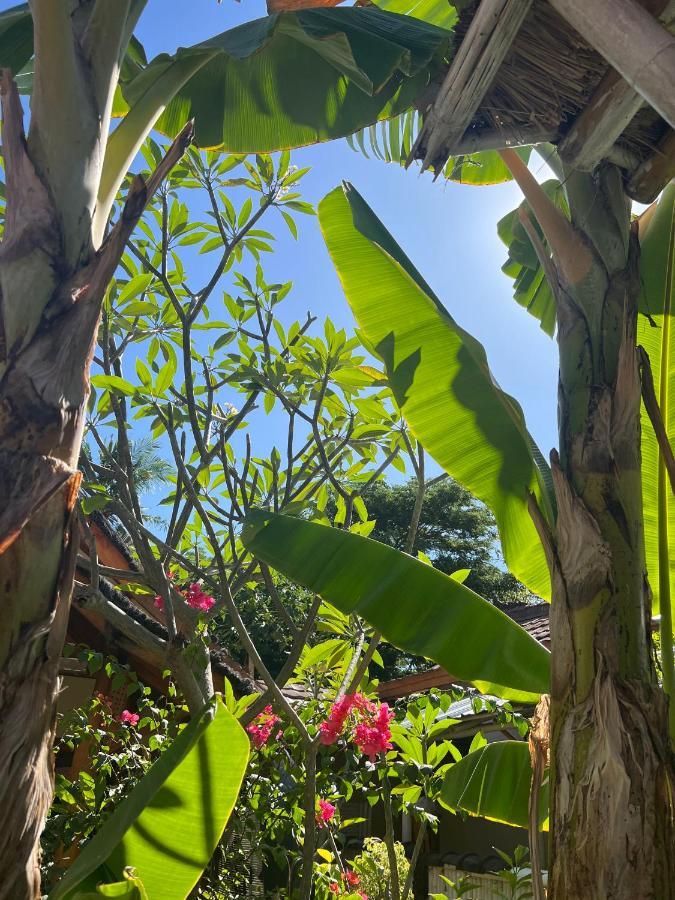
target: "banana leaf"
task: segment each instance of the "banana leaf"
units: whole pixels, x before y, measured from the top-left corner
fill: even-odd
[[[242,535],[243,543],[255,556],[292,580],[310,589],[344,613],[358,613],[390,642],[407,652],[422,655],[442,665],[456,680],[473,683],[480,691],[515,701],[532,702],[549,689],[549,652],[504,613],[455,579],[408,555],[378,542],[349,532],[262,510],[249,512]]]
[[[640,230],[641,257],[640,264],[643,288],[641,307],[644,313],[638,320],[638,340],[649,356],[656,396],[671,447],[675,438],[675,324],[672,319],[675,312],[675,181],[666,188],[656,207],[644,215]],[[661,663],[664,687],[670,696],[670,732],[675,742],[675,677],[673,661],[673,603],[675,596],[675,503],[665,466],[650,419],[643,406],[641,415],[642,437],[642,474],[643,508],[647,570],[654,600],[653,610],[661,615]]]
[[[460,810],[476,816],[523,828],[528,828],[528,808],[532,773],[528,743],[521,741],[497,741],[472,752],[450,767],[445,777],[440,796],[440,804],[453,811]],[[546,776],[540,793],[539,804],[539,828],[548,831],[549,784]]]
[[[127,869],[133,870],[149,900],[184,900],[197,882],[210,859],[234,807],[249,758],[249,739],[219,698],[214,698],[197,718],[192,720],[116,809],[82,851],[64,877],[50,894],[50,900],[74,900],[78,893],[96,892],[97,885],[120,881]]]
[[[319,204],[319,220],[326,244],[361,332],[384,363],[391,388],[402,413],[420,443],[447,472],[491,508],[496,519],[507,564],[511,572],[539,596],[550,596],[550,580],[544,553],[528,509],[528,497],[535,496],[544,515],[552,522],[553,501],[549,469],[527,430],[521,408],[515,400],[498,387],[490,371],[483,346],[455,322],[417,270],[356,190],[348,184],[329,193]]]

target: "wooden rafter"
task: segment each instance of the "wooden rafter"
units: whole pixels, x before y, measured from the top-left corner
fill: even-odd
[[[415,159],[423,159],[423,168],[442,166],[449,155],[457,152],[456,147],[467,130],[480,104],[490,87],[532,4],[532,0],[482,0],[474,16],[412,150],[408,163]]]
[[[546,142],[554,142],[558,137],[560,133],[549,128],[534,125],[527,127],[517,127],[511,126],[498,129],[488,129],[481,131],[469,131],[452,144],[447,144],[445,148],[448,156],[457,156],[475,153],[483,151],[534,145]]]
[[[597,87],[586,106],[576,119],[558,148],[561,158],[572,168],[590,172],[603,158],[608,156],[614,144],[644,104],[644,98],[614,69],[610,69]],[[641,0],[640,5],[665,23],[669,22],[675,13],[675,0]]]
[[[654,152],[644,159],[630,177],[626,186],[626,193],[633,199],[643,203],[650,203],[654,201],[659,193],[675,176],[675,131],[669,130],[659,143]]]
[[[634,0],[549,0],[552,7],[596,50],[610,63],[632,88],[644,98],[670,125],[675,127],[675,37],[647,10]]]

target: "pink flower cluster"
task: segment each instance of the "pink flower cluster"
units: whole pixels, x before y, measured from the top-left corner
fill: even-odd
[[[319,828],[323,828],[333,819],[336,809],[334,805],[323,799],[319,799],[318,803],[319,809],[316,815],[316,823]]]
[[[246,730],[250,737],[255,748],[260,749],[267,744],[274,728],[281,720],[278,716],[273,713],[272,706],[268,705],[264,709],[247,727]],[[277,739],[281,737],[283,732],[279,729],[276,734]]]
[[[138,724],[140,717],[138,713],[133,713],[126,709],[121,712],[119,718],[119,722],[123,724],[134,726]]]
[[[337,897],[343,897],[353,894],[353,889],[359,885],[360,879],[358,875],[350,870],[346,870],[340,874],[340,883],[333,881],[329,883],[329,891]],[[367,895],[363,891],[358,891],[358,896],[363,900],[368,900]]]
[[[330,711],[328,719],[320,724],[320,742],[325,745],[333,744],[344,731],[347,725],[350,736],[360,751],[368,755],[372,763],[378,754],[391,749],[391,732],[389,726],[394,714],[386,704],[376,704],[359,693],[344,696],[334,703]]]
[[[215,604],[215,599],[204,592],[199,582],[189,583],[188,589],[178,589],[180,593],[184,596],[188,605],[194,609],[204,612],[208,612]],[[164,610],[164,599],[159,595],[154,598],[154,604],[156,608],[163,612]]]

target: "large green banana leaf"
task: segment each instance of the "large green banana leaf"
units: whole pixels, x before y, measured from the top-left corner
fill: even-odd
[[[147,100],[149,94],[172,95],[156,126],[170,135],[176,134],[189,118],[195,116],[196,140],[200,146],[220,146],[232,152],[270,151],[341,137],[378,119],[402,112],[428,82],[430,70],[439,64],[448,49],[450,34],[437,26],[378,9],[377,8],[310,9],[268,16],[231,29],[196,46],[179,49],[174,55],[158,55],[134,80],[124,86],[124,97],[131,108]],[[157,89],[160,82],[171,84],[169,90]],[[182,73],[194,69],[186,82]]]
[[[249,514],[242,536],[243,543],[253,554],[292,580],[310,589],[345,613],[357,613],[382,633],[387,640],[404,650],[430,658],[442,665],[456,679],[472,683],[481,691],[516,701],[531,702],[549,689],[549,652],[503,612],[454,579],[413,557],[380,543],[355,534],[287,516],[256,510]]]
[[[445,470],[492,509],[498,525],[506,562],[511,572],[539,596],[549,597],[550,583],[545,556],[528,509],[528,497],[534,494],[545,516],[552,518],[552,503],[548,469],[527,430],[519,404],[497,386],[490,371],[483,346],[457,324],[360,195],[350,184],[327,195],[319,204],[319,219],[325,241],[362,334],[385,364],[388,380],[401,411],[421,444]]]
[[[655,389],[667,433],[672,444],[675,437],[675,307],[675,181],[666,188],[656,208],[640,231],[641,255],[640,265],[643,287],[641,306],[648,315],[640,315],[638,325],[638,341],[648,353],[654,378]],[[655,610],[661,613],[662,665],[666,690],[673,695],[672,635],[672,608],[675,595],[675,504],[665,467],[650,420],[642,407],[642,474],[646,556],[648,573],[654,597]],[[675,739],[675,703],[671,698],[671,731]]]
[[[201,44],[156,57],[134,79],[121,87],[129,110],[109,139],[99,191],[100,219],[106,218],[123,178],[152,126],[173,137],[191,117],[195,119],[195,141],[200,147],[219,146],[231,152],[261,152],[295,147],[338,138],[407,109],[426,86],[448,50],[450,32],[422,22],[371,7],[367,8],[310,9],[273,15],[238,26]],[[104,221],[96,221],[97,230],[103,230]]]
[[[341,137],[409,109],[448,54],[451,32],[429,23],[373,7],[331,9],[310,9],[268,16],[236,27],[190,48],[179,48],[174,55],[161,54],[145,66],[140,56],[123,69],[122,95],[116,97],[115,112],[125,115],[110,137],[103,167],[95,229],[101,232],[119,186],[144,139],[153,127],[173,137],[191,118],[195,119],[195,141],[201,147],[222,147],[231,152],[261,152],[290,148]],[[21,69],[32,56],[32,22],[25,4],[0,14],[0,66]]]
[[[528,743],[521,741],[498,741],[487,745],[469,754],[449,768],[440,795],[440,804],[453,811],[461,810],[467,813],[499,822],[524,828],[528,828],[528,810],[532,772]],[[539,801],[539,828],[548,831],[549,785],[547,776],[541,789]]]
[[[149,900],[184,900],[196,883],[211,857],[233,809],[248,762],[250,740],[219,698],[214,698],[197,718],[191,721],[113,813],[85,848],[50,896],[51,900],[71,900],[75,894],[95,891],[97,884],[121,879],[127,866],[134,869]]]

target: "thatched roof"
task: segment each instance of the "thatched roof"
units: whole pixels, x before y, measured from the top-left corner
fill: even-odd
[[[425,98],[424,125],[411,155],[439,173],[449,157],[480,150],[547,142],[557,144],[562,160],[572,167],[590,170],[605,157],[624,168],[629,195],[648,203],[675,173],[675,135],[669,125],[577,30],[553,8],[565,6],[570,0],[505,0],[501,2],[473,0],[462,8],[455,30],[456,42],[453,58],[434,96]],[[675,13],[667,0],[644,0],[643,6],[670,19]]]

